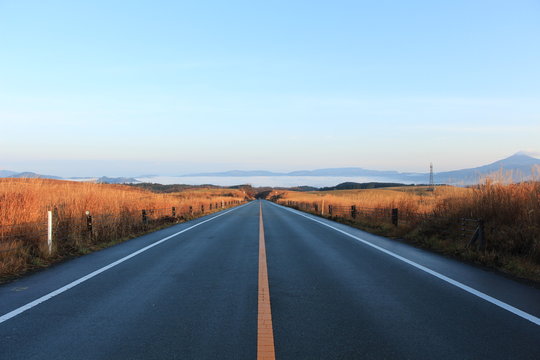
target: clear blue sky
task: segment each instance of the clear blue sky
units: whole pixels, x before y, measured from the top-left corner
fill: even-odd
[[[480,165],[511,155],[519,150],[540,151],[540,1],[531,1],[411,1],[20,1],[0,1],[0,169],[29,170],[68,176],[99,175],[180,174],[189,172],[240,169],[289,170],[349,166],[407,171],[426,171],[431,160],[439,171]]]

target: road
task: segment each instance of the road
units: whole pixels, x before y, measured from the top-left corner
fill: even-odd
[[[66,262],[0,287],[0,358],[5,359],[257,359],[268,358],[289,359],[540,359],[540,290],[484,270],[340,224],[263,201],[254,201],[245,205],[181,224]]]

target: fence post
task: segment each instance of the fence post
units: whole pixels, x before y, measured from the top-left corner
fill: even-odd
[[[357,206],[353,205],[351,207],[351,216],[354,220],[356,218],[357,210],[356,212],[356,207]]]
[[[485,240],[484,224],[484,220],[483,219],[479,219],[478,221],[477,219],[477,228],[469,244],[474,244],[477,239],[479,240],[478,248],[484,250],[486,245]]]
[[[484,222],[483,218],[478,221],[479,233],[479,237],[480,245],[481,249],[485,249],[486,244],[485,241]]]
[[[92,221],[92,217],[90,211],[86,211],[86,226],[88,234],[89,234],[90,239],[92,235],[92,228],[93,224]]]
[[[143,224],[146,224],[148,219],[147,218],[147,214],[146,210],[143,209],[142,212],[142,220]]]
[[[391,219],[392,223],[394,226],[398,226],[398,208],[393,208],[392,211]]]
[[[328,212],[329,216],[332,216],[332,205],[328,205]]]
[[[48,211],[48,233],[47,240],[48,250],[48,254],[51,255],[52,253],[53,233],[53,211]]]
[[[190,215],[193,215],[193,206],[190,205],[189,207],[189,211]]]
[[[201,212],[204,213],[204,204],[202,204],[201,207]]]
[[[176,217],[176,207],[172,207],[172,217]]]

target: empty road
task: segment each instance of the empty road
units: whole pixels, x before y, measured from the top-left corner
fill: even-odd
[[[6,359],[311,359],[540,359],[540,290],[487,271],[340,224],[263,201],[253,202],[149,234],[98,252],[66,262],[0,287],[0,359]]]

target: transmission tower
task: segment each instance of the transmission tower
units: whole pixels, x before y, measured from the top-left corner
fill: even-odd
[[[434,164],[430,163],[430,169],[429,186],[428,191],[434,191],[435,189],[434,177],[433,170],[433,165]]]

